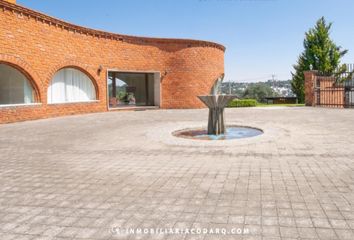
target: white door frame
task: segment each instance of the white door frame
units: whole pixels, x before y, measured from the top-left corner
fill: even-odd
[[[128,73],[147,73],[154,74],[154,106],[159,107],[161,106],[161,102],[162,98],[161,99],[162,94],[161,81],[161,72],[159,71],[150,70],[146,71],[136,70],[128,70],[116,69],[112,68],[114,69],[107,69],[106,72],[106,94],[107,108],[108,110],[113,109],[118,109],[116,108],[110,108],[109,103],[109,89],[108,85],[109,77],[109,72]],[[158,74],[159,77],[155,80],[155,74]]]

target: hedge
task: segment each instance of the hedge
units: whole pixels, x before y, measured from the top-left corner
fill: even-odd
[[[255,107],[257,105],[257,101],[254,99],[235,99],[231,101],[228,105],[228,107]]]

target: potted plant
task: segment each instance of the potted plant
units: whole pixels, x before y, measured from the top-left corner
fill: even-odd
[[[127,98],[129,105],[135,105],[136,103],[136,101],[135,97],[133,93],[129,93],[127,96]]]
[[[111,97],[109,100],[109,102],[110,106],[115,107],[116,107],[118,103],[117,104],[118,101],[116,97]]]

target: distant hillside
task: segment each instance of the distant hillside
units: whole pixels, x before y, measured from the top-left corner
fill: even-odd
[[[245,94],[246,90],[248,87],[252,87],[256,85],[262,85],[270,87],[273,91],[273,96],[291,97],[295,96],[291,89],[291,80],[279,80],[277,81],[269,80],[265,82],[223,82],[221,86],[221,92],[227,94],[235,94],[241,97]]]

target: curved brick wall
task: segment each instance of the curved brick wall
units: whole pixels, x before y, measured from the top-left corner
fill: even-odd
[[[218,44],[210,42],[193,40],[150,38],[128,36],[99,31],[73,25],[17,5],[0,0],[0,62],[10,64],[18,68],[32,80],[38,94],[40,105],[34,106],[0,108],[0,123],[10,122],[81,113],[107,111],[106,76],[107,69],[117,69],[121,71],[158,71],[162,73],[161,86],[161,108],[199,108],[203,106],[196,96],[202,94],[208,94],[214,82],[224,71],[224,47]],[[89,74],[97,88],[98,101],[93,103],[72,103],[52,105],[47,105],[47,89],[53,75],[60,69],[69,66],[76,67]],[[102,65],[102,72],[97,71]]]

